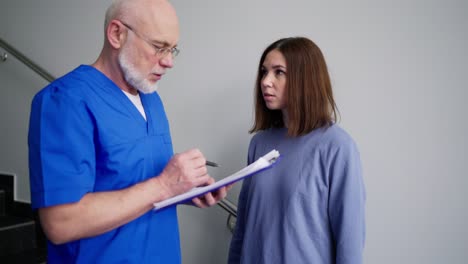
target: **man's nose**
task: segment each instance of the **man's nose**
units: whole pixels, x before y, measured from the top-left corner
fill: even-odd
[[[174,65],[174,60],[173,56],[170,52],[166,54],[160,59],[160,63],[163,67],[168,68],[172,68]]]

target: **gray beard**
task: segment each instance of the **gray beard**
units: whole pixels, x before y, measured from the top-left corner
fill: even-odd
[[[147,94],[155,92],[158,88],[157,83],[152,84],[141,74],[135,69],[134,65],[131,64],[128,59],[127,52],[124,48],[121,52],[118,57],[118,61],[119,65],[123,72],[124,78],[127,82],[131,86],[140,92]]]

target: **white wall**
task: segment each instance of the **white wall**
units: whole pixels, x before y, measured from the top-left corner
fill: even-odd
[[[467,168],[468,130],[465,101],[468,96],[466,84],[468,80],[468,2],[459,0],[433,1],[363,1],[348,3],[296,0],[285,1],[247,0],[231,1],[219,0],[191,1],[173,0],[181,21],[181,51],[176,66],[161,83],[160,88],[171,123],[175,152],[197,146],[211,159],[221,164],[220,169],[210,169],[213,177],[222,177],[245,165],[247,147],[250,137],[247,133],[252,121],[252,92],[256,66],[261,53],[268,44],[281,37],[302,35],[312,38],[322,49],[328,62],[342,119],[341,125],[355,138],[361,150],[367,193],[367,242],[365,252],[365,263],[465,263],[467,258],[468,232],[465,224],[468,220],[468,207],[464,201],[464,189],[468,187]],[[109,1],[92,1],[50,0],[36,1],[16,0],[1,4],[0,35],[58,77],[81,63],[91,63],[100,51],[102,40],[102,16]],[[179,207],[185,263],[224,263],[230,236],[225,228],[226,214],[216,207],[205,210]],[[18,197],[29,201],[27,176],[22,168],[28,164],[18,164],[17,173],[21,183]],[[0,113],[3,141],[5,128],[12,121],[11,113],[30,105],[13,105],[14,111]],[[8,155],[3,148],[7,143],[1,142],[0,166],[8,166]],[[10,96],[4,96],[4,82],[2,77],[0,105],[8,105]],[[7,70],[0,62],[0,76],[17,74]],[[37,91],[37,87],[19,85],[18,90]],[[230,194],[231,200],[237,200],[238,186]]]

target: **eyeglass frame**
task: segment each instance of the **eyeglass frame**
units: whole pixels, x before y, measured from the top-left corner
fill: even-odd
[[[170,53],[173,59],[180,53],[180,50],[176,47],[168,48],[162,47],[162,48],[153,43],[153,42],[137,33],[133,28],[126,23],[120,20],[118,20],[119,22],[141,39],[151,46],[155,51],[155,55],[159,56],[162,58],[166,56]]]

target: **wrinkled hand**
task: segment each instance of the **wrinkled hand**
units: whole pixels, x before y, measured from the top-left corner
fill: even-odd
[[[196,149],[193,149],[174,155],[168,163],[161,174],[157,178],[165,190],[168,198],[188,191],[195,187],[207,185],[215,181],[207,173],[206,160],[200,150]]]
[[[232,188],[233,184],[229,184],[216,190],[212,192],[207,193],[202,196],[198,197],[192,199],[193,204],[198,207],[200,208],[204,208],[209,207],[214,205],[226,197],[228,191]],[[211,179],[208,184],[213,184],[215,181],[211,177]]]

